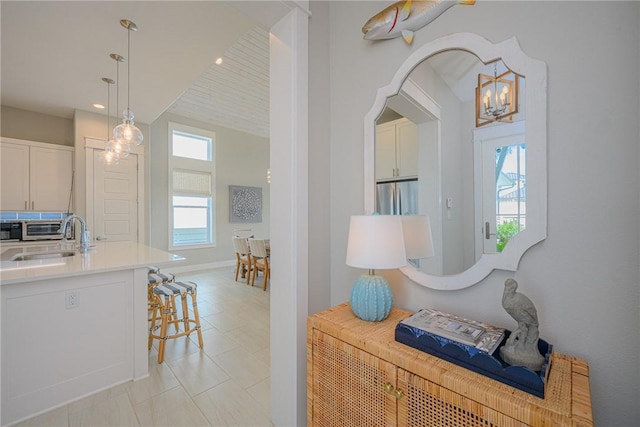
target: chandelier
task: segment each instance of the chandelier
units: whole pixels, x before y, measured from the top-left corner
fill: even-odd
[[[143,133],[134,125],[134,115],[130,107],[130,66],[131,62],[130,45],[131,32],[138,29],[135,23],[129,20],[123,19],[119,22],[127,31],[127,54],[128,58],[127,63],[127,106],[123,113],[123,119],[122,123],[114,128],[113,133],[114,139],[128,145],[130,151],[130,144],[140,145],[143,140]]]
[[[494,72],[493,76],[482,74],[478,74],[478,85],[476,88],[476,127],[480,127],[493,122],[513,122],[513,116],[518,113],[519,99],[519,76],[509,69],[500,75],[497,74],[497,63],[494,63]]]

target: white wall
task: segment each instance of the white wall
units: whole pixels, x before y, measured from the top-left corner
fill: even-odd
[[[496,43],[516,35],[525,53],[548,64],[548,238],[525,253],[517,272],[496,272],[470,289],[452,292],[433,291],[413,284],[396,271],[388,273],[397,306],[409,309],[433,307],[513,328],[515,322],[504,312],[500,302],[505,278],[515,276],[524,292],[536,303],[541,324],[541,337],[554,344],[557,351],[586,359],[590,365],[592,399],[596,426],[630,426],[640,420],[640,362],[640,315],[640,256],[639,243],[640,191],[638,139],[640,135],[639,122],[640,2],[477,2],[475,6],[455,6],[416,34],[412,47],[400,39],[372,43],[363,40],[359,28],[387,2],[331,2],[330,7],[330,123],[324,125],[330,127],[331,255],[331,305],[347,301],[351,285],[361,272],[344,265],[349,215],[363,213],[363,118],[373,103],[376,89],[389,83],[397,67],[417,48],[440,36],[456,32],[474,32]],[[317,95],[311,92],[310,105]]]
[[[236,261],[231,239],[233,230],[237,228],[252,228],[255,236],[269,238],[269,217],[270,189],[266,179],[269,166],[269,139],[205,123],[168,113],[164,113],[151,125],[150,164],[150,178],[151,182],[150,195],[150,245],[159,249],[168,250],[169,239],[168,228],[169,201],[168,192],[168,121],[216,132],[215,150],[216,158],[215,207],[214,218],[216,230],[216,247],[212,248],[170,251],[187,258],[186,264],[192,266]],[[263,204],[262,223],[229,223],[229,185],[242,185],[262,188]]]
[[[473,114],[463,114],[465,103],[462,103],[445,82],[427,63],[423,63],[410,73],[411,80],[433,99],[439,105],[441,115],[440,128],[441,142],[440,146],[441,188],[442,199],[451,198],[453,202],[453,208],[448,210],[443,202],[440,214],[443,219],[441,224],[443,237],[441,241],[442,269],[447,274],[459,273],[465,270],[465,266],[473,264],[474,235],[473,197],[464,190],[469,188],[473,189],[473,148],[470,141],[471,125],[475,124]],[[438,168],[436,159],[428,168]],[[432,204],[437,203],[436,199],[425,202]]]
[[[309,87],[309,161],[308,165],[309,181],[309,294],[308,309],[311,314],[329,307],[330,295],[330,271],[327,267],[330,263],[330,210],[331,202],[329,181],[331,173],[330,158],[330,128],[329,124],[330,110],[330,81],[329,7],[329,2],[312,2],[310,6],[312,14],[309,21],[309,81],[313,83]]]
[[[1,106],[0,135],[5,137],[70,146],[74,146],[73,131],[73,120],[34,112],[6,106]]]

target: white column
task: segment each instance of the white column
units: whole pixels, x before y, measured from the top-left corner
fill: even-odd
[[[291,12],[271,28],[270,51],[270,83],[271,87],[270,108],[270,159],[271,179],[270,234],[272,251],[271,302],[271,419],[276,426],[302,426],[306,424],[306,319],[308,311],[308,75],[308,16],[303,9],[294,7]]]

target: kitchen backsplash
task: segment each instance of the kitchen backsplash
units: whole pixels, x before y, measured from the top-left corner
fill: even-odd
[[[67,217],[70,214],[66,212],[0,212],[0,220],[49,220],[62,219]]]

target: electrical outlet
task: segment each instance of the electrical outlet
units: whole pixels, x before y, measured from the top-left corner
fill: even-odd
[[[79,299],[79,292],[77,291],[72,291],[70,292],[66,292],[65,295],[65,308],[68,309],[74,308],[78,307],[80,302]]]

